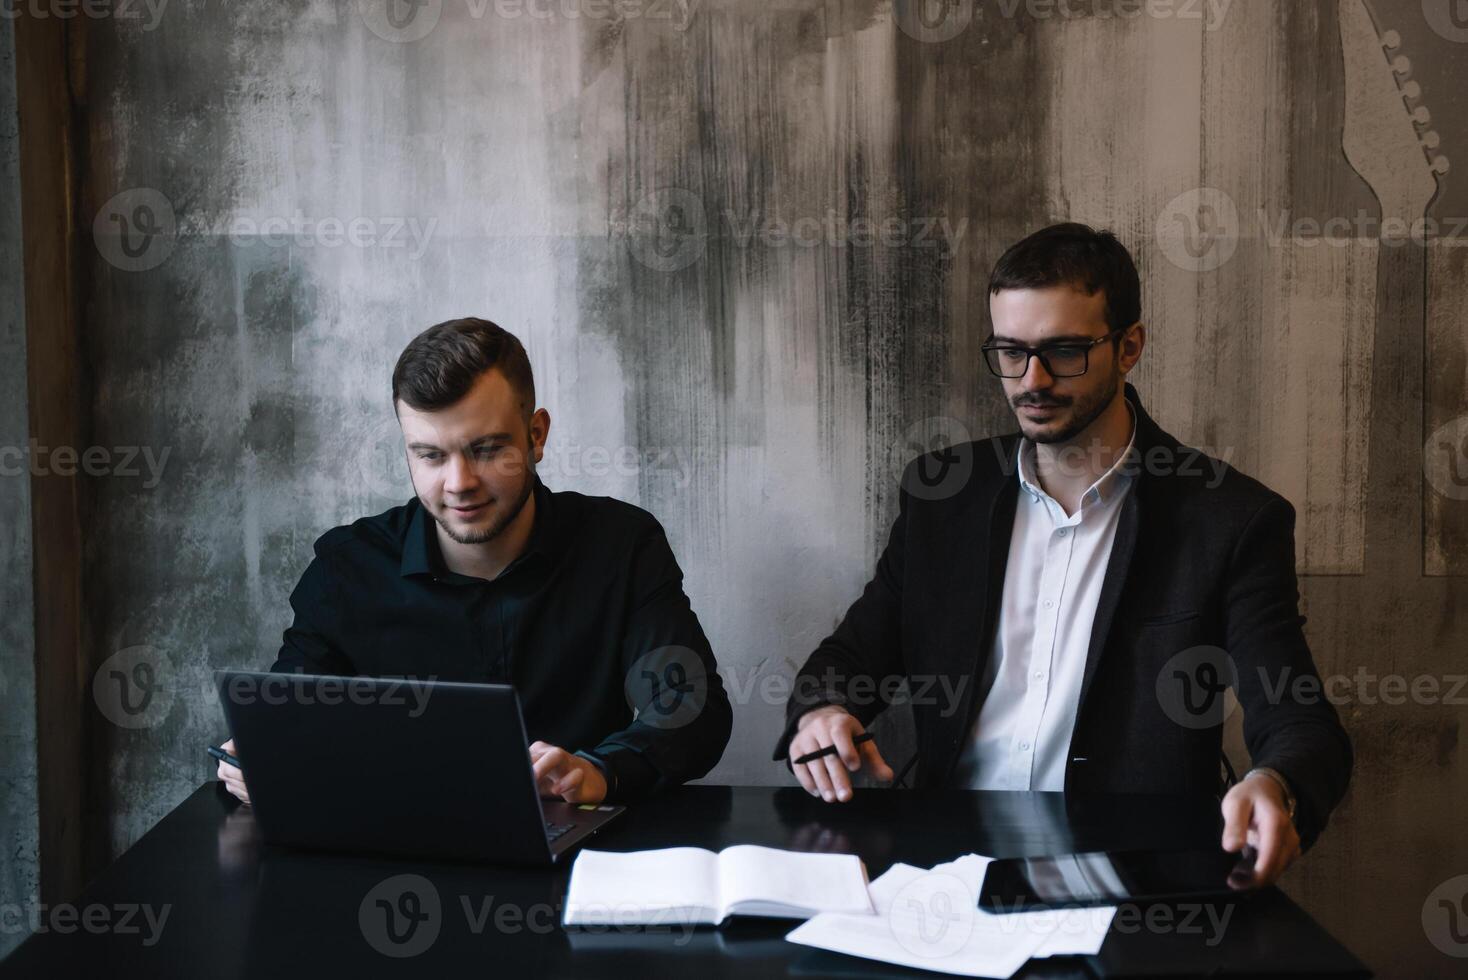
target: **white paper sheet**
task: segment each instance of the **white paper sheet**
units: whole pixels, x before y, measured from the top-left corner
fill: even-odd
[[[960,976],[1008,978],[1030,959],[1054,955],[1093,954],[1099,950],[1116,909],[1080,909],[991,915],[977,909],[977,896],[991,858],[969,855],[928,870],[898,863],[870,885],[876,916],[821,913],[786,936],[795,943],[894,964]]]

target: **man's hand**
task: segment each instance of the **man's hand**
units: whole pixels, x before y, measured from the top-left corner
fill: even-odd
[[[1225,825],[1222,840],[1223,850],[1239,853],[1247,843],[1257,850],[1253,879],[1247,885],[1261,887],[1273,884],[1300,854],[1300,839],[1288,814],[1284,791],[1276,781],[1263,773],[1247,777],[1232,787],[1221,802]]]
[[[803,787],[812,795],[820,795],[826,802],[849,801],[853,794],[849,773],[857,772],[865,766],[874,780],[892,782],[894,774],[879,752],[874,742],[869,740],[857,747],[852,740],[865,730],[860,722],[843,708],[830,705],[808,711],[799,718],[797,732],[788,746],[792,769]],[[800,765],[794,765],[793,759],[831,745],[837,746],[837,753]]]
[[[250,802],[242,770],[222,761],[218,763],[217,778],[224,783],[228,791],[243,803],[249,806]],[[232,738],[219,747],[231,755],[235,755],[235,746]]]
[[[600,770],[593,763],[562,748],[537,740],[529,746],[538,791],[542,797],[559,797],[570,803],[598,803],[605,799],[608,787]]]

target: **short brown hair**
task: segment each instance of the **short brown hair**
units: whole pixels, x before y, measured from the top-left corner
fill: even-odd
[[[426,329],[410,342],[399,357],[392,375],[392,392],[395,407],[399,400],[417,411],[436,411],[446,408],[463,398],[476,381],[487,371],[498,367],[521,400],[523,413],[528,420],[535,408],[535,393],[532,369],[523,345],[515,336],[494,323],[483,319],[468,317],[441,322]]]
[[[1114,332],[1130,327],[1141,319],[1140,278],[1131,255],[1114,234],[1077,223],[1064,223],[1041,229],[1009,248],[999,260],[991,274],[989,290],[991,296],[1007,289],[1032,289],[1067,284],[1088,295],[1104,292],[1106,304],[1106,322]]]

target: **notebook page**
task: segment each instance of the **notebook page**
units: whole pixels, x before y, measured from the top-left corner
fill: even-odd
[[[869,914],[873,911],[863,866],[856,855],[796,852],[753,845],[737,845],[725,849],[719,856],[722,907],[726,912],[803,917],[822,911]]]
[[[661,924],[717,921],[720,902],[718,884],[718,855],[705,849],[684,847],[626,853],[584,850],[576,857],[571,873],[564,916],[566,925],[607,924]]]

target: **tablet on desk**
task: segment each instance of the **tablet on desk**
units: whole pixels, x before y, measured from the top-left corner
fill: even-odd
[[[1062,907],[1137,904],[1191,900],[1234,898],[1250,889],[1255,853],[1251,847],[1239,855],[1216,849],[1096,852],[1040,857],[995,860],[987,869],[978,902],[979,910],[1002,913]]]

